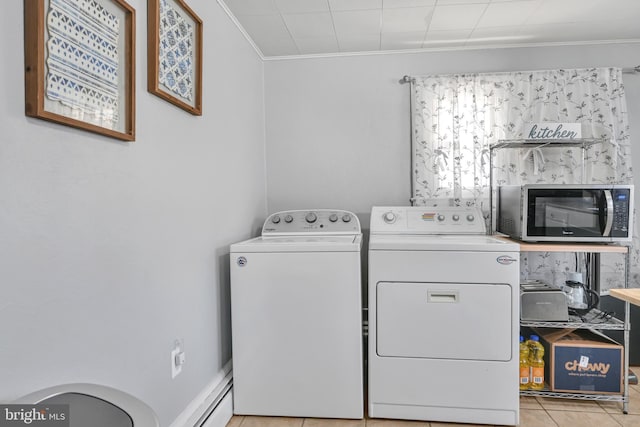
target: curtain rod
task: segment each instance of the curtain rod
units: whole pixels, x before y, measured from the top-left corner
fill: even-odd
[[[640,65],[637,66],[628,68],[624,68],[622,69],[622,73],[627,74],[631,74],[640,73]],[[399,81],[400,84],[410,83],[415,78],[408,75],[404,75]]]

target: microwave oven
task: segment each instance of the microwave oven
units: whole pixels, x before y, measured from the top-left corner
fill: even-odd
[[[496,230],[509,236],[524,241],[589,242],[628,242],[632,240],[634,185],[602,184],[527,184],[519,186],[499,186],[497,192],[497,213]]]

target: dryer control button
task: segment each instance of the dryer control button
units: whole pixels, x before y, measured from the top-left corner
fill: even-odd
[[[470,214],[468,215],[467,215],[466,219],[468,220],[466,221],[473,222],[475,219],[474,215]]]
[[[386,223],[391,224],[395,222],[396,220],[396,215],[392,212],[387,212],[383,215],[383,219]]]
[[[445,216],[443,214],[439,214],[437,217],[438,221],[440,221],[441,222],[445,220]]]
[[[275,225],[276,224],[280,223],[281,219],[279,215],[276,215],[272,217],[272,221]]]
[[[329,220],[332,222],[336,222],[338,219],[338,215],[334,213],[329,216]]]
[[[460,218],[459,215],[455,214],[452,217],[453,221],[459,221]]]
[[[291,223],[293,221],[293,217],[290,215],[286,215],[284,218],[285,222],[287,223]]]
[[[344,216],[343,214],[342,221],[347,223],[351,221],[351,215],[347,214],[345,214]]]
[[[313,223],[317,220],[317,216],[315,213],[311,212],[305,216],[305,220],[309,223]]]

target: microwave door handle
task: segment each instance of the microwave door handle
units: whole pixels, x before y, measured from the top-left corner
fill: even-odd
[[[604,190],[604,193],[606,201],[606,207],[605,216],[606,220],[605,227],[603,233],[603,237],[609,237],[612,229],[614,213],[613,211],[614,207],[613,204],[613,200],[611,190]]]

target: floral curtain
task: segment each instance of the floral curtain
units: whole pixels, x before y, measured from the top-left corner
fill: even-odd
[[[411,83],[412,115],[412,204],[419,205],[455,204],[480,205],[488,216],[491,185],[490,165],[493,165],[493,185],[532,183],[632,183],[631,148],[625,96],[621,68],[593,68],[481,74],[464,74],[415,77]],[[583,138],[604,138],[606,142],[592,145],[588,148],[526,149],[497,150],[490,163],[490,146],[501,140],[526,138],[525,127],[530,123],[580,123]],[[558,265],[545,265],[559,261],[545,257],[533,261],[525,259],[522,266],[525,274],[550,269],[572,271],[578,269],[578,261],[564,260]],[[638,271],[640,255],[635,248],[632,252],[632,281],[640,282]],[[551,281],[558,282],[564,275],[560,274]]]

